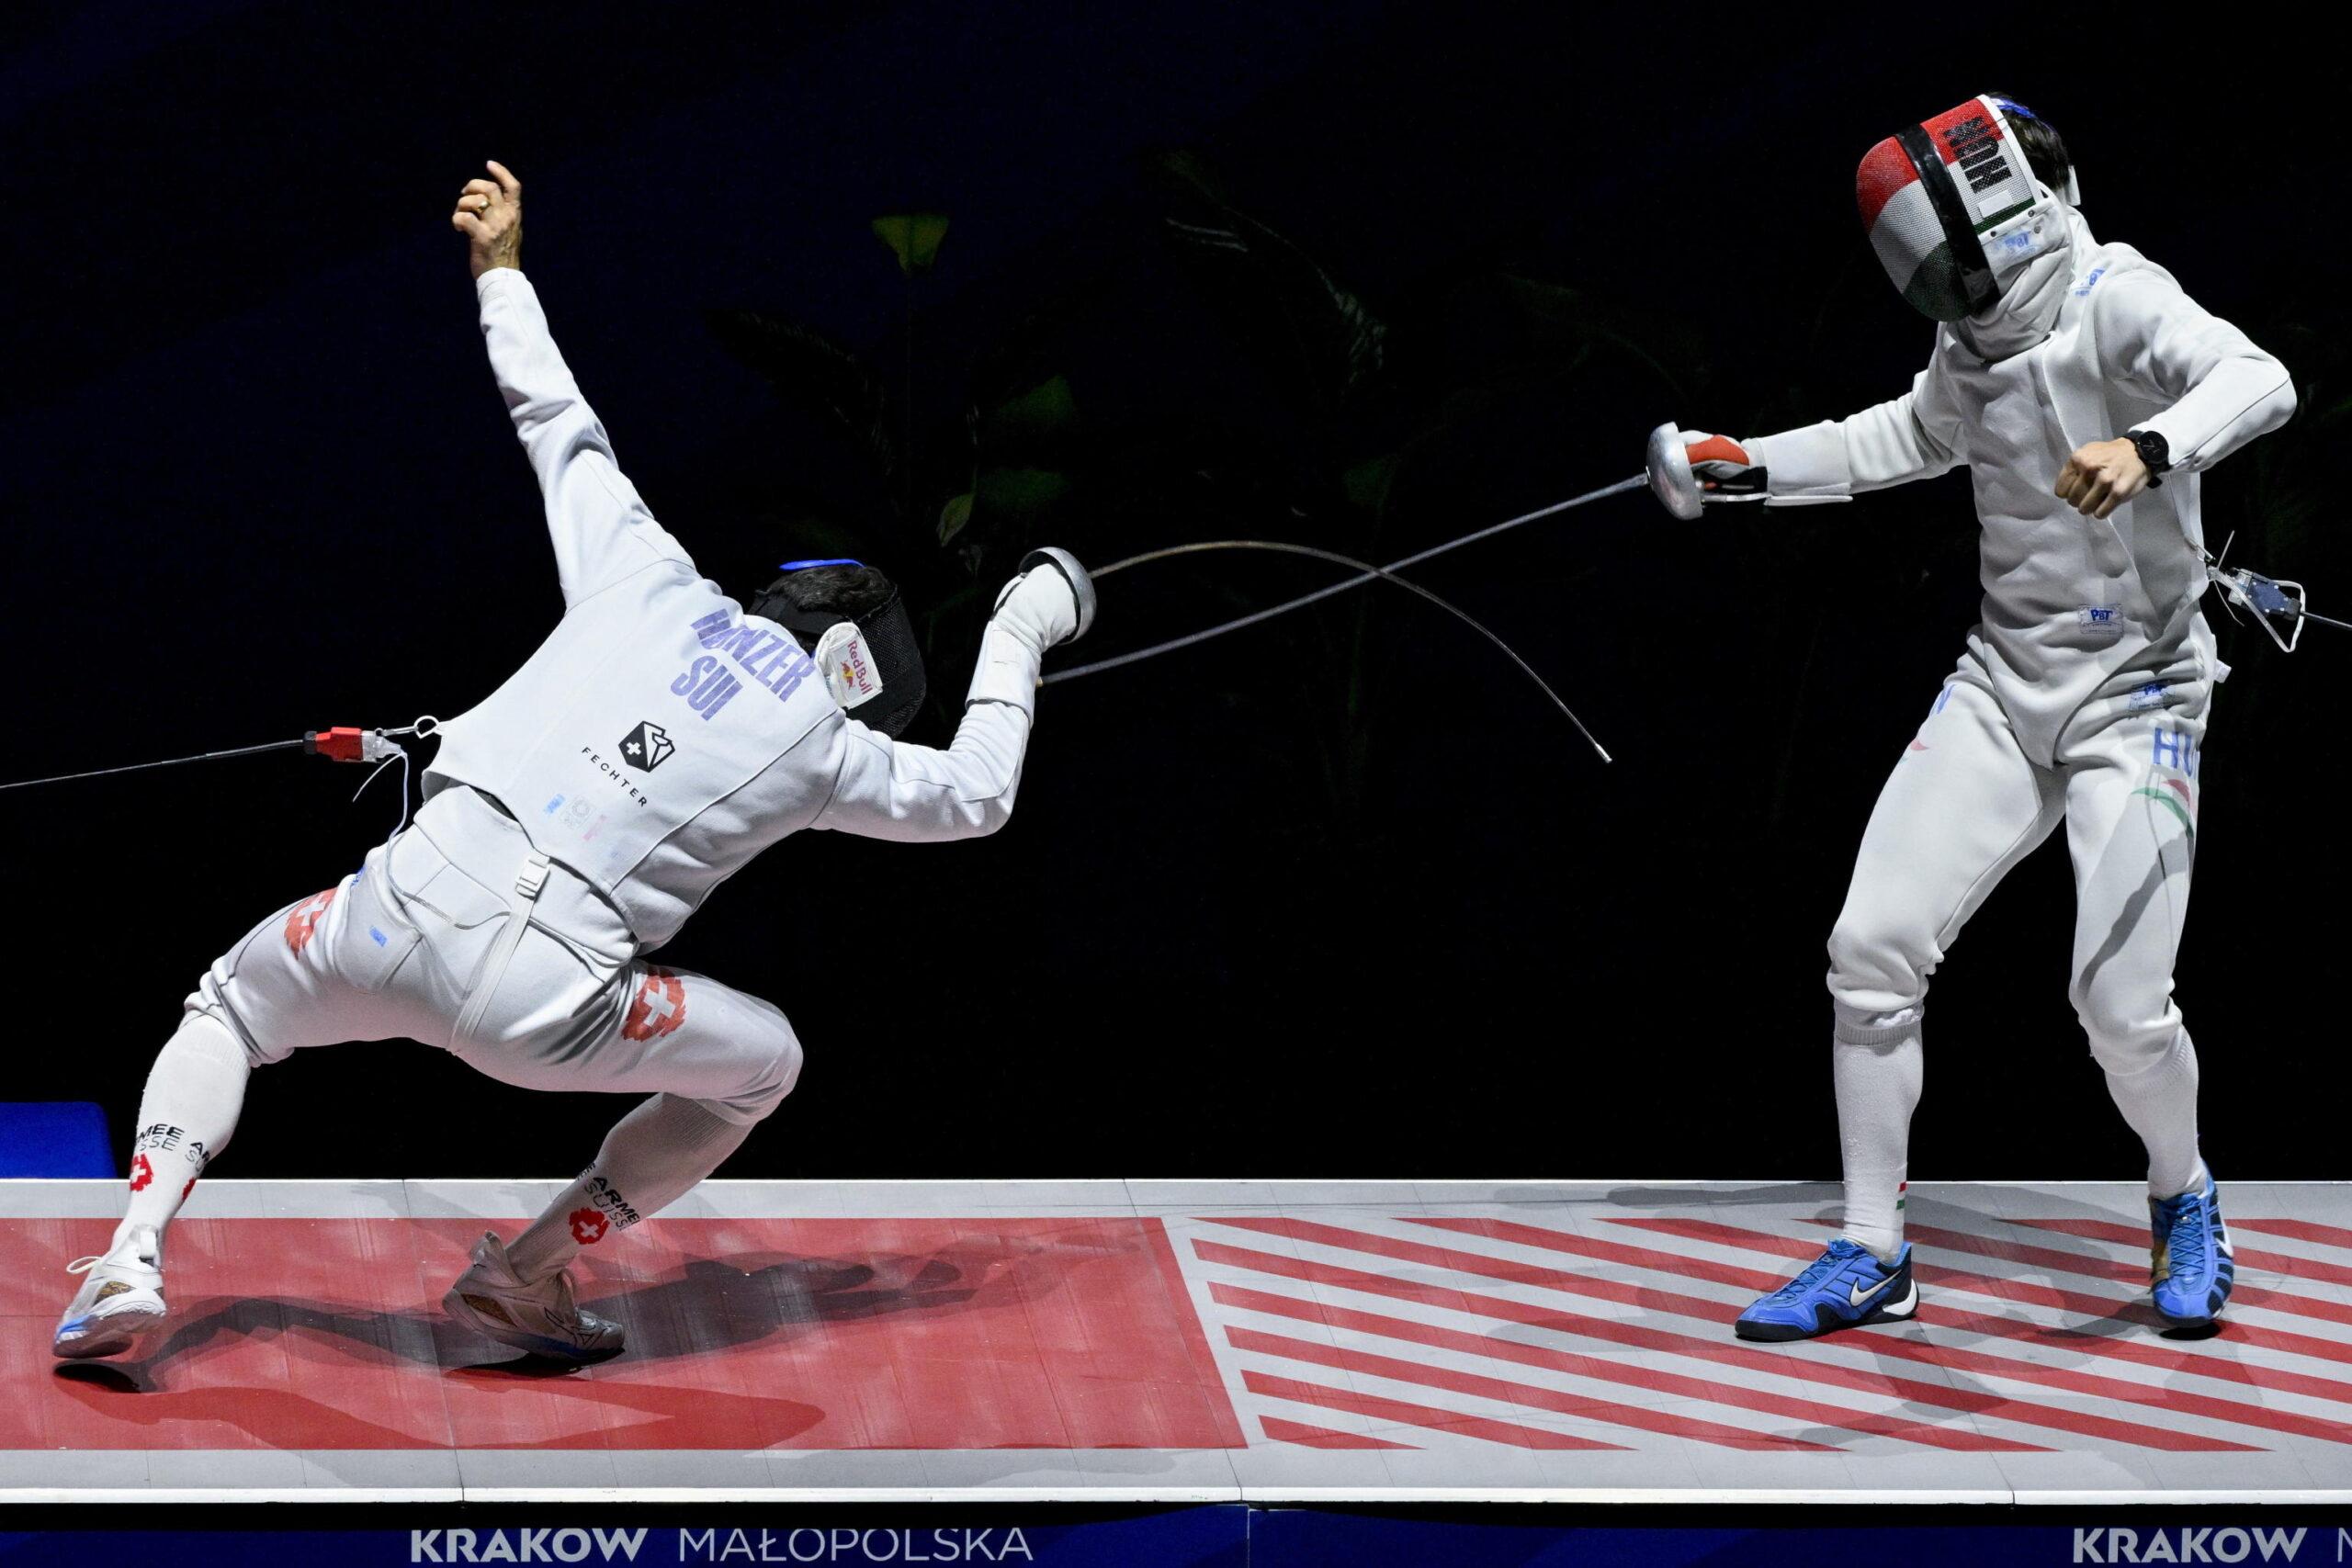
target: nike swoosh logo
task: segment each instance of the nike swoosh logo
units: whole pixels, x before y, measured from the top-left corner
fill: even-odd
[[[1886,1289],[1895,1281],[1893,1276],[1880,1281],[1868,1291],[1861,1291],[1850,1285],[1849,1292],[1850,1305],[1858,1306]]]

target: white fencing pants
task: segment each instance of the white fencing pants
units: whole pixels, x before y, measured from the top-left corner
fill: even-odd
[[[2094,697],[2066,721],[2048,767],[2027,756],[2003,703],[1982,676],[1965,664],[1949,683],[1883,789],[1863,838],[1847,899],[1829,943],[1841,1134],[1847,1166],[1849,1231],[1881,1250],[1891,1220],[1898,1245],[1909,1113],[1918,1093],[1918,1033],[1929,978],[1968,919],[2005,874],[2064,822],[2077,894],[2070,998],[2118,1105],[2149,1146],[2153,1189],[2181,1191],[2196,1178],[2195,1055],[2173,997],[2173,969],[2185,919],[2200,792],[2199,773],[2211,682],[2197,668]]]
[[[361,872],[265,919],[209,969],[187,1007],[229,1027],[258,1066],[310,1046],[405,1037],[444,1048],[491,1077],[526,1088],[672,1095],[706,1103],[717,1116],[744,1124],[760,1121],[791,1091],[802,1062],[801,1045],[778,1008],[707,977],[633,957],[634,944],[608,905],[560,866],[548,868],[513,819],[468,790],[436,795],[408,830],[370,852]]]

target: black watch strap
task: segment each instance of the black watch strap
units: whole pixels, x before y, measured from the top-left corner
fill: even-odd
[[[2171,469],[2168,444],[2161,433],[2146,430],[2134,430],[2127,433],[2127,438],[2133,443],[2143,464],[2149,471],[2151,487],[2161,486],[2161,476]]]

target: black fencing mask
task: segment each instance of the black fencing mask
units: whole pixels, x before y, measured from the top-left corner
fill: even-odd
[[[863,724],[896,738],[921,710],[927,690],[922,654],[898,586],[881,571],[849,558],[786,561],[780,576],[751,602],[750,613],[773,620],[789,631],[816,662],[836,703]]]

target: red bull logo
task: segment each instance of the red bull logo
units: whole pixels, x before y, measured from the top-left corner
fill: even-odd
[[[866,659],[862,638],[853,637],[842,649],[841,679],[843,684],[863,694],[871,695],[879,689]]]

